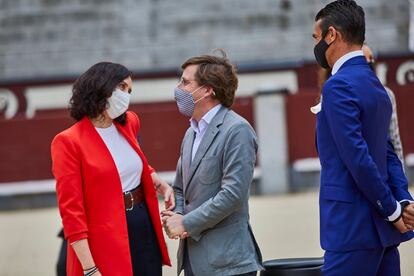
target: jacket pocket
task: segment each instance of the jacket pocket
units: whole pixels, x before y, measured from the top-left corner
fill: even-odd
[[[334,186],[322,186],[320,189],[320,197],[323,199],[345,202],[351,203],[355,201],[356,196],[355,192],[349,189],[346,189],[342,187]]]
[[[197,174],[200,183],[205,184],[213,184],[219,182],[221,177],[219,159],[217,156],[206,156],[201,160]]]
[[[210,265],[217,268],[228,267],[239,264],[249,258],[250,251],[248,246],[251,241],[248,234],[247,225],[245,230],[242,226],[245,223],[237,223],[210,230],[203,238],[204,246],[207,252],[207,258]]]

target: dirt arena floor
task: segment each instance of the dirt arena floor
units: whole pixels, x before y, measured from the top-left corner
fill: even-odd
[[[279,258],[318,257],[322,256],[323,252],[320,248],[319,243],[318,208],[318,192],[311,192],[274,196],[255,196],[250,198],[250,211],[252,227],[262,252],[264,260]],[[60,228],[60,219],[57,208],[46,208],[42,209],[11,211],[0,211],[0,276],[25,276],[29,275],[48,276],[55,276],[55,265],[61,240],[56,236]],[[403,243],[400,247],[402,275],[407,276],[413,275],[414,267],[413,257],[414,253],[414,241]],[[178,241],[168,240],[169,251],[173,262],[173,268],[164,267],[164,276],[171,276],[176,275],[176,252]]]

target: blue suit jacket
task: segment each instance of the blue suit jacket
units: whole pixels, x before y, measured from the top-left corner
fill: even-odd
[[[402,236],[386,218],[394,213],[397,205],[396,201],[406,199],[413,200],[408,191],[407,180],[403,172],[401,164],[388,139],[388,131],[392,109],[391,103],[385,89],[368,65],[362,55],[350,59],[342,65],[338,72],[327,81],[323,89],[322,111],[317,114],[317,146],[322,167],[321,174],[320,201],[320,223],[321,243],[322,249],[334,251],[348,251],[353,250],[385,247],[398,244],[413,237],[413,231]]]

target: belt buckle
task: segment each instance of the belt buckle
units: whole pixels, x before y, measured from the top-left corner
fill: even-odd
[[[124,195],[128,195],[129,193],[131,200],[131,206],[130,208],[126,208],[127,211],[129,211],[133,210],[134,206],[134,201],[132,193],[129,191],[127,192],[125,192]]]

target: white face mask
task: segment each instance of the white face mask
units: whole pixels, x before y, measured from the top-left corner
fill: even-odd
[[[130,99],[130,94],[119,89],[116,89],[112,94],[107,100],[109,106],[108,107],[106,111],[111,119],[114,119],[118,117],[127,111],[129,105]]]

